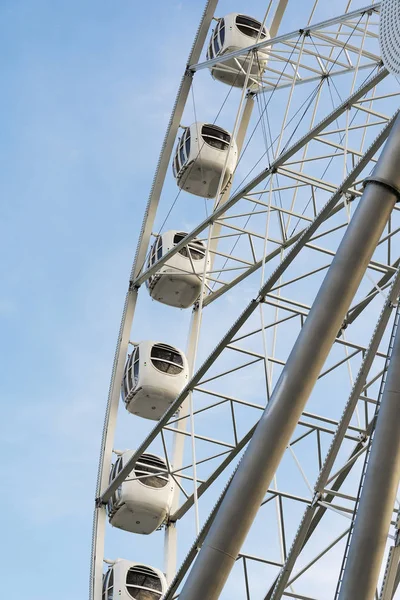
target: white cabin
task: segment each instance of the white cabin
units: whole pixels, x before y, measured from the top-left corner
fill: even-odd
[[[102,600],[159,600],[167,589],[167,582],[165,576],[160,570],[143,564],[122,559],[117,559],[109,568],[103,577],[103,583]]]
[[[164,264],[156,273],[146,280],[146,285],[152,298],[162,303],[179,308],[188,308],[198,299],[201,291],[201,281],[205,266],[206,247],[201,240],[193,239]],[[150,267],[185,237],[188,233],[176,231],[168,231],[157,237],[151,248],[147,266]]]
[[[270,39],[270,35],[267,29],[256,19],[239,13],[231,13],[220,19],[212,33],[207,52],[207,61],[228,53],[246,48],[256,43]],[[225,62],[216,64],[210,67],[212,78],[232,86],[242,88],[245,82],[251,54],[232,58]],[[248,87],[258,85],[266,67],[267,61],[267,51],[261,48],[254,56],[249,76]]]
[[[173,173],[179,187],[192,194],[206,198],[215,198],[222,178],[222,185],[221,190],[223,190],[231,178],[237,163],[238,155],[236,142],[228,131],[214,124],[197,122],[186,128],[178,142],[173,163]]]
[[[170,513],[174,491],[174,481],[169,473],[166,461],[160,457],[147,453],[142,455],[135,465],[128,478],[119,486],[110,499],[107,507],[110,525],[133,533],[144,534],[150,534],[160,527]],[[110,479],[110,484],[134,454],[134,450],[128,450],[118,457],[111,470]]]
[[[126,364],[121,389],[121,395],[127,409],[131,413],[146,419],[159,420],[180,393],[188,381],[189,372],[187,360],[183,352],[173,347],[160,342],[142,341],[135,347]]]

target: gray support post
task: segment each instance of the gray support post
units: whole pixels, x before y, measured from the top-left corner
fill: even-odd
[[[180,600],[215,600],[219,597],[265,494],[288,444],[321,369],[327,357],[354,295],[359,285],[400,192],[400,120],[398,116],[372,176],[368,178],[363,196],[344,236],[276,386],[273,394],[234,476],[197,558],[180,594]]]
[[[389,549],[389,554],[385,571],[380,598],[379,600],[392,600],[395,593],[396,582],[397,574],[397,570],[399,565],[400,557],[400,546],[396,544]]]
[[[274,15],[271,25],[269,29],[270,38],[276,37],[284,14],[289,0],[280,0],[279,4],[276,9]]]
[[[374,597],[384,553],[400,477],[400,327],[397,327],[392,353],[389,364],[387,378],[382,397],[363,487],[356,517],[345,570],[338,600],[370,600]]]

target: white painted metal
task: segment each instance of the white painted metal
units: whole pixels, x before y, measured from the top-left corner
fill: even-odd
[[[97,500],[103,491],[107,487],[112,457],[112,451],[120,394],[120,385],[123,375],[125,360],[128,349],[130,330],[137,299],[137,289],[130,289],[127,294],[124,307],[113,367],[104,425],[100,455],[98,476],[93,524],[91,565],[89,588],[89,600],[100,600],[102,591],[103,566],[106,522],[106,506]]]
[[[227,53],[222,56],[191,65],[190,68],[193,72],[206,68],[213,68],[215,65],[238,57],[253,50],[259,51],[282,42],[286,42],[297,39],[299,34],[299,30],[305,30],[313,35],[320,35],[319,30],[349,22],[354,24],[354,20],[371,11],[374,13],[379,14],[381,3],[377,3],[368,5],[356,10],[345,13],[331,19],[326,20],[314,25],[306,24],[298,29],[286,34],[252,44],[250,44],[245,48]],[[342,46],[346,43],[337,37],[328,39],[332,45]],[[369,58],[378,59],[378,56],[368,53]],[[348,63],[347,71],[350,65]]]

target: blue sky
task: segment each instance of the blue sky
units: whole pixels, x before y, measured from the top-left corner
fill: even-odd
[[[2,93],[0,97],[1,125],[0,160],[2,274],[3,281],[0,308],[2,327],[2,401],[1,446],[5,499],[1,556],[4,578],[2,597],[25,598],[28,583],[30,599],[80,600],[87,597],[92,510],[101,428],[113,354],[125,289],[144,206],[170,106],[185,59],[189,41],[198,20],[199,7],[193,2],[180,9],[178,3],[153,2],[151,14],[158,14],[165,33],[155,46],[144,52],[154,27],[147,12],[135,2],[73,2],[33,0],[5,0],[0,7]],[[175,20],[183,11],[193,30],[177,38]],[[21,560],[25,589],[19,588]],[[168,52],[179,58],[174,65],[168,58]]]
[[[0,6],[0,61],[2,78],[0,160],[2,291],[0,302],[3,419],[0,428],[4,498],[1,561],[3,568],[2,597],[25,598],[28,582],[30,600],[83,600],[87,593],[93,499],[103,415],[121,309],[142,216],[165,127],[203,4],[195,0],[142,3],[127,1],[3,0]],[[168,309],[146,305],[147,298],[138,303],[143,317],[133,338],[154,337],[173,338],[175,344],[184,348],[190,314],[181,312],[170,321]],[[204,214],[204,204],[190,204],[169,225],[190,229]],[[248,13],[262,18],[265,2],[248,2]],[[220,13],[241,9],[243,3],[222,1]],[[286,31],[297,26],[295,9],[287,19]],[[23,563],[24,589],[18,587]],[[167,212],[162,203],[158,224]],[[176,194],[171,183],[166,195]]]

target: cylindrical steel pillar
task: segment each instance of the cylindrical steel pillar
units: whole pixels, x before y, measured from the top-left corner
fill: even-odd
[[[373,600],[382,562],[400,477],[400,327],[398,327],[396,334],[378,416],[363,488],[361,495],[342,584],[340,589],[339,600]]]
[[[288,444],[309,396],[342,323],[347,310],[363,276],[396,201],[400,195],[400,120],[398,116],[372,177],[368,179],[364,194],[339,247],[275,388],[270,401],[259,423],[226,494],[197,558],[180,594],[180,600],[216,600],[221,592],[270,483]]]

